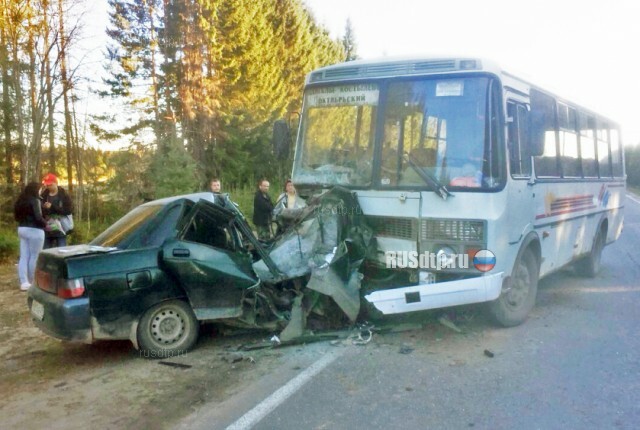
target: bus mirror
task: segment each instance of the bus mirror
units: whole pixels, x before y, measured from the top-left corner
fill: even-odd
[[[541,156],[544,151],[545,136],[546,134],[545,117],[543,112],[535,111],[531,111],[529,115],[529,148],[531,156]]]
[[[286,160],[289,156],[290,148],[291,144],[290,131],[289,127],[287,123],[284,119],[276,120],[273,126],[273,134],[272,141],[274,153],[276,159],[281,160]]]

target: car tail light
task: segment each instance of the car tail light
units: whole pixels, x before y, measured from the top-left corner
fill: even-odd
[[[57,293],[58,297],[63,298],[73,298],[80,297],[84,294],[85,290],[84,282],[82,278],[75,279],[59,279],[57,284]]]
[[[56,283],[54,282],[54,278],[51,273],[38,269],[36,272],[36,285],[42,290],[56,294]]]

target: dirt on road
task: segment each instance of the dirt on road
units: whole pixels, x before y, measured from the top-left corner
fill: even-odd
[[[69,429],[94,427],[107,429],[134,428],[180,428],[182,420],[207,408],[213,408],[234,396],[242,397],[256,381],[284,368],[298,371],[324,348],[342,347],[369,348],[372,354],[378,348],[394,348],[401,355],[437,345],[447,351],[450,341],[468,339],[455,345],[456,356],[477,355],[481,344],[493,331],[486,332],[487,326],[474,308],[415,314],[386,322],[387,328],[376,333],[369,344],[353,338],[353,329],[344,331],[352,338],[322,344],[315,348],[302,345],[244,351],[241,347],[270,339],[271,333],[255,333],[222,337],[211,325],[202,326],[199,341],[194,350],[182,356],[161,360],[144,359],[128,341],[109,341],[90,345],[62,342],[43,334],[32,323],[26,302],[27,295],[19,290],[15,264],[0,266],[0,390],[0,421],[5,428],[34,428]],[[458,333],[438,317],[448,314],[465,332]]]
[[[169,428],[205,403],[220,401],[252,381],[267,373],[280,362],[285,350],[259,350],[248,352],[235,352],[244,344],[261,340],[265,334],[224,337],[218,336],[212,328],[204,326],[200,341],[195,350],[182,356],[164,360],[143,359],[128,341],[103,342],[92,345],[77,344],[58,341],[40,332],[31,321],[26,302],[26,293],[19,291],[15,264],[0,265],[0,358],[0,420],[4,428],[100,428]]]

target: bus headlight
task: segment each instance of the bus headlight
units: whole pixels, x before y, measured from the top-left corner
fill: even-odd
[[[438,266],[444,268],[453,267],[453,264],[455,257],[456,252],[452,248],[448,246],[441,246],[436,252],[436,257],[438,264]]]

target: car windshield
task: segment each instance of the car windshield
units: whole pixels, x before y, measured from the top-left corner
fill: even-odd
[[[145,205],[137,207],[128,213],[93,240],[90,244],[98,246],[125,248],[139,229],[145,225],[157,215],[165,206],[161,205]]]

